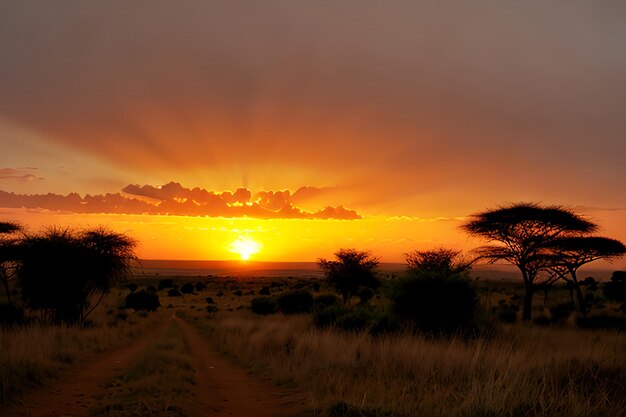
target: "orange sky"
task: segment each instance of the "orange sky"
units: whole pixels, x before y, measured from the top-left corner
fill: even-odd
[[[19,219],[32,226],[57,223],[79,225],[106,224],[137,237],[146,258],[228,259],[228,246],[244,232],[262,244],[257,260],[314,260],[346,245],[372,250],[389,261],[399,261],[405,251],[443,245],[464,249],[477,245],[455,229],[462,218],[474,212],[508,202],[533,201],[570,206],[600,223],[604,235],[626,240],[624,179],[626,175],[626,28],[622,22],[626,7],[622,2],[526,2],[483,0],[472,2],[381,2],[366,0],[322,2],[268,0],[264,2],[191,1],[176,5],[160,0],[148,4],[121,2],[75,3],[27,2],[5,1],[0,9],[0,141],[0,190],[22,195],[79,193],[81,197],[119,193],[130,184],[158,186],[175,181],[190,189],[198,187],[216,195],[246,187],[253,196],[262,191],[296,191],[307,186],[315,193],[285,204],[281,215],[265,215],[264,220],[234,218],[234,211],[213,211],[210,217],[105,214],[61,214],[40,209],[20,210],[5,201],[0,220]],[[348,212],[358,213],[358,219],[340,220]]]

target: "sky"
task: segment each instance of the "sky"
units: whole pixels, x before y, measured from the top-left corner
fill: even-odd
[[[372,250],[386,261],[400,261],[406,251],[443,245],[466,250],[481,243],[465,237],[457,227],[470,213],[521,200],[566,205],[598,222],[604,235],[626,240],[626,162],[626,3],[617,0],[595,1],[383,1],[361,0],[323,1],[109,1],[105,2],[0,0],[0,220],[18,219],[34,229],[49,224],[87,225],[104,224],[139,238],[142,257],[177,259],[227,259],[235,242],[248,239],[259,244],[258,260],[312,260],[346,246]]]

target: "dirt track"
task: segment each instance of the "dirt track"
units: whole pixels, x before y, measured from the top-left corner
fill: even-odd
[[[212,350],[209,345],[189,323],[175,317],[170,317],[176,321],[190,355],[190,360],[194,368],[196,384],[195,401],[191,404],[182,404],[185,413],[191,417],[201,416],[232,417],[281,417],[308,416],[305,397],[286,391],[282,391],[256,379]],[[72,366],[61,376],[61,380],[54,387],[38,389],[29,393],[22,398],[22,405],[13,405],[0,410],[1,417],[33,417],[88,416],[89,407],[95,403],[97,397],[105,392],[107,383],[124,373],[129,366],[163,331],[168,323],[164,323],[161,327],[142,337],[130,346],[90,358]]]

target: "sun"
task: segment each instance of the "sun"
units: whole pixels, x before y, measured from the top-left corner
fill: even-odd
[[[253,255],[259,252],[261,248],[261,245],[247,236],[240,236],[228,246],[229,252],[239,254],[242,260],[246,261],[250,259],[251,255]]]

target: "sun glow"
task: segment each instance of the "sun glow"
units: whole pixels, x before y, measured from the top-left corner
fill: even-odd
[[[247,236],[240,236],[228,246],[229,252],[239,254],[242,260],[249,260],[251,256],[259,252],[261,248],[261,245]]]

